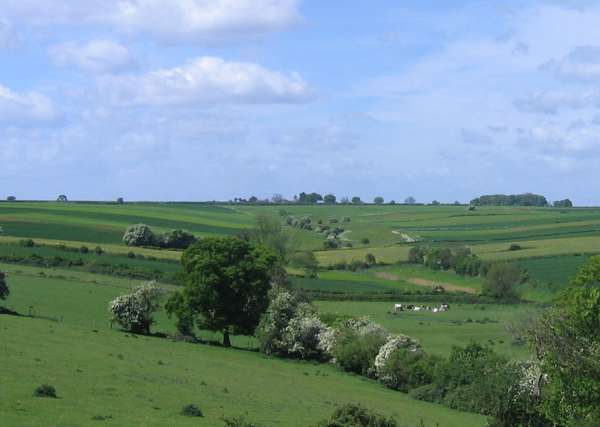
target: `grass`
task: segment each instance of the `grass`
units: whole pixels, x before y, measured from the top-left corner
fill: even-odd
[[[470,342],[475,341],[493,346],[494,350],[511,358],[524,359],[531,357],[527,346],[513,345],[513,338],[506,327],[532,317],[539,313],[540,307],[531,304],[517,305],[495,305],[451,304],[451,308],[448,312],[440,313],[408,311],[393,313],[393,302],[322,301],[317,304],[320,312],[356,317],[367,316],[386,327],[390,331],[407,335],[419,339],[425,350],[433,354],[447,355],[453,346],[464,346]],[[397,301],[409,303],[409,301]]]

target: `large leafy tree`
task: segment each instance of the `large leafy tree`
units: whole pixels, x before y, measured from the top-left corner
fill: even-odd
[[[268,292],[270,288],[271,273],[279,258],[262,247],[255,247],[250,242],[237,238],[227,237],[225,238],[206,238],[187,249],[181,258],[184,270],[184,289],[181,295],[174,297],[169,305],[173,314],[184,319],[194,319],[197,327],[223,332],[223,346],[230,346],[230,333],[252,334],[269,304]]]
[[[572,286],[563,292],[558,298],[554,307],[546,312],[536,323],[528,329],[529,337],[540,363],[544,374],[543,399],[543,410],[550,420],[559,425],[575,426],[584,425],[599,425],[600,417],[600,341],[600,257],[596,256],[590,259],[582,268],[572,282]]]

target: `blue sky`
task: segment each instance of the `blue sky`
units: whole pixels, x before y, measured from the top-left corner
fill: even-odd
[[[591,1],[530,1],[263,0],[104,0],[102,9],[92,0],[0,0],[0,196],[14,195],[20,198],[54,198],[63,193],[74,199],[187,200],[224,199],[315,191],[370,200],[377,195],[401,201],[411,194],[420,201],[465,201],[484,193],[539,192],[553,200],[570,196],[578,205],[600,204],[600,193],[593,192],[600,173],[600,3]]]

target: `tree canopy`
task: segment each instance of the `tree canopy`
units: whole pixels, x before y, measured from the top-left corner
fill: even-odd
[[[262,247],[255,247],[249,242],[238,238],[227,237],[223,238],[206,238],[187,249],[182,256],[184,288],[180,296],[173,297],[169,305],[173,314],[193,320],[201,328],[223,332],[223,345],[231,346],[229,333],[252,334],[259,322],[260,317],[269,305],[268,293],[270,286],[271,273],[278,260],[277,256]]]
[[[506,195],[502,194],[490,195],[484,195],[471,200],[470,204],[474,206],[535,206],[542,207],[548,205],[548,201],[544,196],[531,193],[523,193],[525,194],[513,195]]]

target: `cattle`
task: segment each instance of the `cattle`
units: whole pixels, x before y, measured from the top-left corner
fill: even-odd
[[[394,304],[394,312],[403,311],[404,311],[404,309],[403,304]]]

